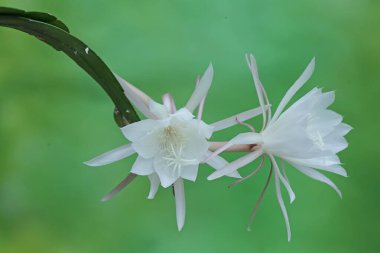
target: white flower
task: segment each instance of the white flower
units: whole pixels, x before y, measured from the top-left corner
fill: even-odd
[[[286,110],[282,111],[294,95],[306,82],[314,71],[315,60],[313,59],[301,76],[287,92],[278,107],[272,118],[270,107],[267,115],[263,112],[263,128],[260,133],[253,132],[241,133],[214,153],[211,157],[236,144],[249,144],[253,146],[252,152],[231,163],[222,169],[215,172],[207,178],[211,180],[232,172],[244,166],[263,155],[267,155],[272,163],[275,180],[276,194],[285,219],[289,241],[291,236],[287,212],[281,195],[280,182],[282,182],[289,194],[291,202],[296,198],[292,190],[286,175],[281,173],[275,157],[283,159],[304,174],[318,181],[324,182],[330,186],[341,196],[340,192],[334,183],[318,170],[322,170],[346,176],[346,172],[341,166],[340,160],[336,154],[346,148],[348,144],[344,137],[352,128],[342,122],[342,116],[326,108],[334,102],[334,92],[323,93],[321,89],[315,88],[305,95]],[[251,54],[247,62],[252,73],[260,104],[262,108],[269,103],[266,93],[259,79],[255,58]],[[262,194],[266,191],[267,184]],[[258,204],[261,200],[261,195]]]
[[[213,132],[226,128],[237,123],[231,118],[208,125],[201,120],[205,97],[211,85],[213,74],[213,69],[211,63],[202,78],[198,80],[196,88],[185,107],[178,110],[171,95],[166,93],[163,97],[163,105],[156,102],[121,78],[117,77],[124,90],[127,97],[148,119],[133,123],[122,128],[122,133],[131,143],[115,149],[86,162],[90,166],[102,166],[123,159],[137,152],[138,156],[131,170],[131,174],[103,199],[108,200],[121,190],[137,175],[148,176],[151,182],[151,188],[148,198],[154,198],[160,184],[164,187],[174,186],[176,205],[178,230],[182,229],[185,219],[185,200],[183,179],[195,181],[197,176],[199,163],[211,154],[208,141]],[[215,156],[207,162],[213,168],[220,169],[229,164],[220,156]],[[258,108],[245,112],[242,116],[249,118],[260,114],[262,110]],[[192,113],[198,107],[198,115],[196,119]],[[228,174],[233,177],[240,177],[237,172]]]

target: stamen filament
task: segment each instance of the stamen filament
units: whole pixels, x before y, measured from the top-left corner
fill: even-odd
[[[260,205],[270,182],[273,169],[273,165],[271,161],[271,165],[269,174],[265,185],[254,208],[249,219],[247,229],[249,231],[251,231],[251,225],[255,216],[257,212],[257,210]]]
[[[261,158],[261,161],[259,165],[253,172],[246,176],[234,182],[229,185],[228,184],[228,188],[229,188],[236,185],[237,184],[238,184],[255,175],[256,175],[263,166],[264,160],[265,160],[263,155]]]

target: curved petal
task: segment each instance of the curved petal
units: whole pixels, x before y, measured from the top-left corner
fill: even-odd
[[[342,196],[341,192],[337,186],[328,178],[326,176],[319,172],[314,169],[303,166],[295,166],[296,170],[297,169],[304,174],[313,179],[321,182],[325,183],[334,189],[341,198],[342,198]]]
[[[289,220],[286,208],[281,194],[280,183],[279,177],[277,173],[276,172],[274,176],[275,178],[275,186],[277,199],[281,209],[285,222],[288,237],[288,241],[292,240],[291,239],[291,232]]]
[[[159,177],[158,177],[156,173],[152,173],[151,175],[148,175],[148,177],[150,181],[150,190],[149,194],[147,198],[149,199],[153,199],[155,196],[158,190],[160,183]]]
[[[206,96],[209,89],[211,85],[213,77],[213,67],[211,63],[210,63],[207,69],[201,78],[199,82],[192,95],[188,101],[185,107],[192,113],[195,109],[200,103],[202,99]]]
[[[89,166],[101,166],[109,164],[117,161],[127,157],[135,153],[135,152],[132,147],[131,144],[127,144],[107,152],[96,157],[88,161],[87,161],[83,163]]]
[[[153,159],[146,159],[140,156],[138,156],[135,162],[132,167],[131,172],[139,175],[144,176],[152,174],[154,172],[153,167]]]
[[[182,179],[180,177],[174,184],[174,190],[176,205],[176,212],[177,226],[179,231],[181,231],[184,225],[185,221],[186,210],[185,203],[185,199],[184,184]]]
[[[259,78],[258,70],[256,61],[255,57],[251,54],[250,54],[248,59],[248,55],[246,55],[246,59],[253,78],[255,87],[258,97],[261,109],[264,113],[263,114],[263,128],[264,128],[266,124],[267,116],[265,112],[265,104],[263,90],[261,82]]]
[[[346,171],[342,166],[338,165],[333,165],[329,166],[316,168],[314,169],[321,170],[333,173],[346,177],[348,176]]]
[[[281,173],[277,163],[273,155],[269,155],[270,158],[274,168],[275,174],[276,175],[277,175],[283,184],[287,191],[289,195],[290,201],[291,204],[295,199],[295,195],[288,181]]]
[[[310,78],[314,71],[315,65],[315,59],[314,57],[301,75],[287,92],[281,101],[273,117],[271,122],[275,122],[276,120],[280,115],[286,106],[287,104],[295,94]]]

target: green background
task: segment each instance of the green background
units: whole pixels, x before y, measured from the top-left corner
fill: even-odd
[[[160,189],[154,200],[146,200],[149,187],[148,178],[141,177],[110,202],[101,203],[100,198],[127,175],[134,157],[100,168],[85,167],[82,162],[126,142],[112,119],[113,105],[99,86],[68,58],[32,37],[14,30],[0,28],[0,253],[34,252],[83,253],[108,252],[378,252],[380,219],[378,153],[379,100],[380,2],[367,0],[275,1],[231,0],[197,1],[123,1],[66,0],[62,1],[30,0],[9,1],[0,0],[0,5],[49,12],[59,17],[71,28],[71,32],[83,40],[106,61],[110,68],[158,100],[166,92],[171,91],[178,105],[183,105],[192,92],[197,74],[201,74],[212,60],[216,77],[206,102],[205,121],[210,123],[258,105],[244,56],[245,52],[253,52],[257,57],[262,81],[275,108],[286,91],[315,55],[317,60],[316,72],[309,83],[297,94],[298,98],[314,86],[336,91],[337,97],[332,108],[343,115],[346,122],[355,128],[348,136],[350,147],[339,155],[349,173],[349,178],[330,175],[344,193],[342,200],[327,186],[309,179],[289,167],[287,171],[298,199],[290,206],[285,195],[293,233],[292,241],[288,243],[283,219],[276,200],[272,182],[254,221],[251,233],[246,231],[246,223],[266,179],[268,167],[252,179],[231,189],[225,186],[233,181],[230,177],[210,182],[205,179],[213,170],[207,166],[202,166],[196,183],[186,182],[187,218],[183,232],[177,232],[174,202],[170,189]],[[214,136],[214,140],[226,140],[245,128],[236,127]],[[232,160],[241,154],[230,154],[225,157]],[[254,168],[249,166],[241,171],[247,173]],[[252,122],[258,127],[261,121],[257,119]]]

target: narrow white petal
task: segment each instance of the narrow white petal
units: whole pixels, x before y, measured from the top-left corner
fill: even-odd
[[[116,186],[112,191],[102,198],[102,202],[105,202],[111,199],[118,193],[122,190],[130,183],[135,179],[137,175],[133,173],[129,173],[127,177]]]
[[[131,146],[131,144],[127,144],[107,152],[96,157],[88,161],[87,161],[83,163],[89,166],[101,166],[109,164],[117,161],[127,157],[131,155],[135,152]]]
[[[173,98],[171,94],[169,93],[165,93],[167,94],[164,94],[162,98],[163,102],[163,103],[166,107],[168,111],[172,114],[176,112],[176,106]]]
[[[167,108],[163,105],[154,101],[155,100],[150,100],[149,103],[149,111],[157,117],[155,118],[162,119],[167,118],[169,116],[169,112]]]
[[[235,171],[253,161],[262,155],[262,150],[259,150],[252,152],[234,161],[226,166],[222,169],[216,171],[210,175],[209,175],[207,179],[209,180],[213,180],[231,173]]]
[[[238,123],[237,119],[243,122],[247,120],[262,114],[262,110],[261,107],[257,107],[257,108],[252,109],[235,115],[230,117],[223,120],[218,121],[210,125],[214,127],[214,132],[222,130],[233,126],[237,124],[239,124]],[[268,109],[268,105],[265,109],[267,110]]]
[[[119,83],[123,89],[126,96],[144,115],[145,117],[154,119],[157,118],[154,114],[149,111],[148,102],[152,99],[144,93],[137,89],[122,78],[116,74],[114,74]]]
[[[148,199],[153,199],[155,196],[158,190],[160,183],[160,181],[158,175],[156,173],[152,173],[152,174],[148,176],[148,177],[150,181],[150,191],[148,197]]]
[[[301,75],[292,86],[286,93],[284,97],[281,101],[272,119],[272,122],[276,122],[275,121],[280,115],[286,106],[287,104],[295,94],[310,78],[314,71],[315,65],[315,59],[314,57]]]
[[[211,85],[213,77],[213,67],[211,63],[210,63],[207,69],[201,78],[199,82],[192,95],[188,101],[185,107],[192,113],[195,109],[200,103],[203,98],[206,97],[208,91]]]
[[[304,174],[315,180],[325,183],[333,188],[342,199],[342,195],[341,192],[337,186],[327,177],[314,169],[302,166],[296,166],[295,168],[302,172]]]
[[[345,169],[341,166],[339,165],[331,165],[333,166],[329,166],[316,168],[314,169],[321,170],[337,174],[342,176],[347,177],[347,173]]]
[[[219,170],[223,168],[228,165],[228,162],[220,156],[216,156],[208,160],[207,164],[216,170]],[[235,171],[231,173],[226,175],[227,176],[235,178],[241,178],[240,173],[239,175],[238,171]],[[207,152],[207,156],[209,156],[213,153],[210,151],[209,151]]]
[[[264,113],[263,114],[263,129],[266,123],[266,113],[264,112],[265,110],[265,105],[263,91],[261,82],[259,78],[258,70],[256,61],[255,57],[251,54],[250,53],[249,58],[246,55],[248,65],[251,71],[252,76],[254,81],[255,88],[257,93],[261,109]]]
[[[174,184],[174,190],[176,205],[176,212],[177,226],[179,231],[181,231],[184,225],[185,221],[186,212],[185,208],[185,196],[183,179],[179,178]]]
[[[277,163],[275,159],[272,155],[269,155],[270,158],[274,167],[275,175],[278,175],[279,178],[283,184],[287,191],[289,195],[290,201],[291,204],[295,199],[295,195],[288,181],[281,173]]]
[[[275,186],[277,199],[281,209],[285,222],[288,237],[288,241],[290,241],[291,237],[291,232],[289,220],[287,212],[282,196],[280,186],[280,182],[279,177],[276,172],[275,175]]]

